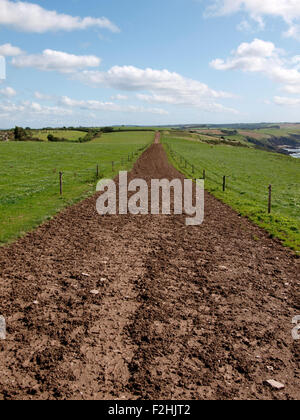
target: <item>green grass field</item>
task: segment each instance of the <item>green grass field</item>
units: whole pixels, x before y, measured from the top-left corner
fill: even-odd
[[[100,137],[98,137],[91,141],[91,143],[106,144],[111,144],[116,142],[120,145],[125,145],[136,142],[139,143],[141,138],[142,139],[146,138],[149,139],[154,139],[155,132],[140,132],[132,131],[134,132],[129,132],[123,131],[125,132],[116,132],[104,134]]]
[[[142,148],[154,139],[154,132],[144,132],[142,133],[122,133],[104,134],[101,138],[85,144],[73,143],[6,142],[0,144],[0,244],[4,244],[13,240],[39,225],[65,207],[93,193],[97,182],[96,175],[97,164],[99,165],[101,177],[113,177],[122,169],[130,169],[141,152],[139,151],[129,163],[128,156]],[[63,198],[59,194],[59,171],[63,171]],[[112,161],[114,161],[114,171],[112,167]]]
[[[51,134],[56,137],[60,138],[64,138],[68,140],[75,141],[77,141],[80,137],[84,137],[86,134],[85,132],[72,130],[39,130],[33,132],[34,137],[36,137],[44,141],[48,141],[48,135]]]
[[[250,148],[228,146],[224,145],[213,145],[176,138],[171,135],[165,135],[161,138],[164,144],[169,144],[173,150],[183,156],[187,161],[196,167],[194,175],[190,166],[185,170],[185,164],[181,163],[179,157],[173,158],[169,155],[172,162],[179,170],[188,176],[202,178],[203,169],[207,170],[206,189],[243,215],[247,216],[258,225],[264,228],[273,236],[281,239],[285,245],[299,252],[300,248],[300,160],[291,157]],[[273,200],[272,215],[268,214],[268,185],[272,183],[273,193]],[[227,189],[225,194],[222,190],[224,174],[227,178]]]

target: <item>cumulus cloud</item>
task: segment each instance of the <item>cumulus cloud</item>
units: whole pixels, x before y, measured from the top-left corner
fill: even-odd
[[[65,106],[76,107],[87,110],[100,111],[109,111],[128,112],[149,113],[153,114],[168,115],[168,112],[162,109],[156,108],[148,108],[140,107],[132,105],[121,106],[113,102],[103,102],[95,100],[77,100],[64,96],[60,99],[60,103]]]
[[[119,110],[119,106],[112,102],[103,102],[95,100],[77,100],[70,98],[66,96],[64,96],[60,99],[60,103],[63,105],[71,107],[78,107],[83,109],[96,110],[102,110],[117,111]]]
[[[93,56],[80,56],[50,49],[45,49],[42,54],[36,54],[28,55],[24,54],[13,58],[11,63],[15,66],[19,68],[27,68],[25,67],[35,68],[39,70],[48,71],[57,71],[63,73],[71,73],[78,70],[89,67],[98,67],[101,62],[100,58]]]
[[[44,33],[50,31],[54,31],[65,30],[63,31],[81,30],[93,27],[107,29],[113,32],[118,32],[119,28],[107,18],[103,17],[98,18],[90,17],[75,17],[70,15],[57,13],[56,11],[47,10],[36,4],[19,1],[15,2],[7,0],[0,0],[0,25],[10,26],[16,29],[28,32],[39,33]]]
[[[297,23],[300,19],[300,2],[296,0],[224,0],[211,0],[211,4],[206,10],[206,16],[219,16],[230,15],[241,11],[249,14],[249,16],[259,24],[260,28],[264,28],[264,18],[268,16],[280,18],[286,22],[289,28],[285,34],[285,36],[292,37],[300,39],[300,27]]]
[[[217,100],[231,98],[235,96],[227,92],[214,90],[210,88],[205,84],[195,80],[184,77],[177,73],[166,70],[157,70],[149,68],[145,69],[141,69],[133,66],[115,66],[106,72],[86,70],[76,74],[75,77],[83,82],[96,86],[103,86],[129,92],[138,92],[138,99],[142,100],[146,102],[177,105],[183,105],[197,107],[208,110],[237,112],[230,108],[223,107],[222,105],[215,102]]]
[[[5,102],[7,103],[0,103],[0,115],[2,118],[5,114],[6,117],[10,116],[15,119],[17,113],[19,118],[21,115],[48,116],[64,116],[72,114],[72,110],[56,106],[43,106],[37,102],[25,101],[18,103],[14,103],[10,101]]]
[[[12,88],[10,87],[6,87],[2,89],[0,89],[0,95],[7,97],[7,98],[11,97],[16,96],[17,92]]]
[[[149,68],[145,69],[141,69],[133,66],[113,66],[108,72],[92,71],[84,71],[79,76],[82,80],[94,84],[98,85],[106,84],[114,88],[127,91],[157,90],[165,92],[176,92],[182,95],[192,94],[194,91],[201,96],[208,96],[216,98],[225,98],[232,97],[232,95],[225,92],[212,90],[205,84],[191,79],[185,78],[177,73],[166,70],[157,70]]]
[[[6,57],[4,56],[11,57],[20,55],[24,52],[18,47],[14,46],[9,43],[5,43],[7,44],[0,45],[0,55]]]
[[[232,52],[231,56],[225,60],[223,59],[218,59],[214,60],[210,63],[213,68],[217,70],[241,70],[247,72],[254,72],[263,74],[274,81],[282,85],[282,88],[289,93],[300,93],[300,56],[296,56],[289,58],[286,55],[282,50],[276,48],[273,43],[256,39],[251,43],[244,43],[239,46],[237,50]]]

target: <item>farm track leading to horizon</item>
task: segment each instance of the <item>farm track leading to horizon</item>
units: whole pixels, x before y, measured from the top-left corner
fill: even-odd
[[[292,318],[300,313],[299,276],[299,259],[266,233],[206,192],[204,225],[186,228],[184,216],[99,216],[95,209],[96,195],[65,210],[56,217],[14,244],[0,249],[1,293],[0,312],[7,320],[7,341],[0,341],[0,399],[285,399],[300,399],[300,367],[299,342],[292,340]],[[152,178],[184,178],[168,162],[162,145],[154,144],[144,152],[129,175],[129,179],[144,178],[149,184]],[[270,378],[286,384],[283,390],[275,391],[264,383]],[[90,293],[98,289],[99,295]]]

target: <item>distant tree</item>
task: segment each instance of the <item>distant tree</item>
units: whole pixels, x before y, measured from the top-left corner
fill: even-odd
[[[55,138],[53,134],[49,134],[47,138],[49,139],[47,140],[51,142],[55,141]]]
[[[105,127],[100,130],[104,133],[110,133],[114,131],[115,130],[111,127]]]
[[[14,130],[14,134],[15,140],[19,141],[24,140],[27,136],[27,134],[25,130],[21,127],[16,126]]]

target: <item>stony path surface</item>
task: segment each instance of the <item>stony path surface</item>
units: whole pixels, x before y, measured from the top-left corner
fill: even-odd
[[[99,216],[95,209],[96,195],[64,211],[54,219],[9,247],[0,249],[0,312],[7,320],[7,340],[0,342],[0,399],[260,399],[300,399],[300,342],[291,339],[292,318],[300,313],[299,276],[299,259],[262,231],[207,193],[205,223],[198,227],[185,227],[185,216]],[[155,144],[144,153],[133,169],[130,178],[145,178],[149,183],[152,178],[183,178],[168,163],[165,153],[157,138]],[[286,385],[283,390],[274,390],[264,383],[269,379],[274,379]]]

